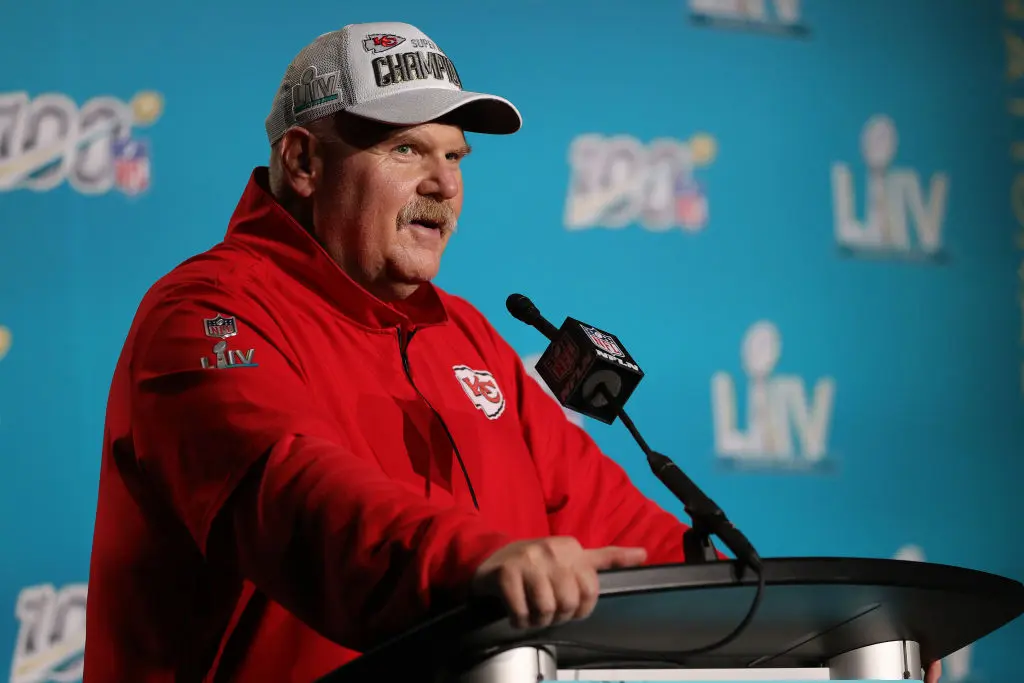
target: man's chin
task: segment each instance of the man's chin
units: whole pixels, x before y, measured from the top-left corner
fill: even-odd
[[[416,287],[431,282],[437,277],[439,270],[439,262],[431,265],[423,264],[397,264],[389,268],[389,279],[398,286]]]

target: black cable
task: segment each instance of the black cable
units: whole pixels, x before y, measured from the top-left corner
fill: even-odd
[[[729,634],[715,642],[696,648],[666,652],[614,647],[578,641],[530,639],[503,646],[489,648],[480,653],[480,657],[486,659],[506,650],[526,646],[542,647],[546,646],[578,648],[604,654],[619,660],[634,661],[638,663],[667,663],[684,667],[690,665],[686,658],[717,650],[736,640],[750,624],[755,616],[762,600],[765,583],[763,568],[752,546],[746,561],[740,557],[735,560],[742,568],[748,566],[757,573],[757,588],[751,604],[744,618]],[[652,450],[624,409],[619,407],[618,415],[647,458],[649,464],[657,475],[658,458],[669,463],[668,459]],[[610,403],[613,399],[603,383],[599,383],[592,393],[601,394]],[[705,521],[691,510],[687,509],[695,525],[702,530]],[[597,663],[579,668],[596,668]],[[687,500],[680,500],[684,507],[688,505]]]
[[[752,621],[761,603],[765,582],[762,566],[755,554],[753,562],[744,562],[741,558],[736,559],[742,566],[749,566],[756,572],[758,579],[757,587],[754,598],[744,618],[734,630],[720,640],[705,646],[684,651],[664,652],[647,651],[603,646],[591,643],[574,643],[570,641],[561,641],[564,647],[579,647],[623,658],[636,657],[646,661],[656,660],[685,665],[685,661],[682,657],[691,657],[718,649],[730,643],[740,636]],[[656,466],[655,459],[658,455],[649,446],[623,407],[619,407],[618,416],[645,455],[653,470]],[[599,383],[593,393],[602,395],[606,401],[612,402],[614,398],[603,383]],[[701,519],[693,519],[695,525],[703,523]],[[557,646],[557,642],[547,641],[547,644]],[[683,505],[687,506],[687,501],[682,500]],[[686,511],[693,516],[692,511]]]

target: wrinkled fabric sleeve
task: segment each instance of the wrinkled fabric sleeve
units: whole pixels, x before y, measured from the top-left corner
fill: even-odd
[[[439,607],[462,600],[475,567],[510,540],[490,529],[472,512],[437,507],[385,476],[374,460],[354,456],[336,425],[325,418],[308,391],[303,368],[274,319],[247,297],[206,284],[179,288],[152,308],[140,324],[132,354],[132,419],[137,465],[150,492],[164,503],[182,523],[204,556],[225,559],[255,586],[319,632],[343,646],[359,651],[409,627]],[[233,317],[236,333],[223,339],[207,336],[203,320]]]

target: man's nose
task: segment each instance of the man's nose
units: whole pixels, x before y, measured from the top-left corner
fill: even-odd
[[[458,170],[445,161],[433,165],[430,172],[421,183],[418,189],[421,195],[434,197],[439,200],[451,200],[458,195],[460,188],[460,175]]]

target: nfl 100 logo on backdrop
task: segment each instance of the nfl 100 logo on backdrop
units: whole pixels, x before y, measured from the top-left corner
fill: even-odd
[[[595,228],[621,229],[631,225],[638,225],[648,230],[661,232],[678,229],[692,233],[703,229],[709,221],[709,205],[705,186],[697,174],[698,169],[710,165],[716,156],[716,142],[710,135],[699,134],[686,141],[659,139],[646,145],[634,138],[626,135],[609,137],[587,133],[571,142],[569,153],[571,174],[564,218],[568,230]]]
[[[134,128],[151,126],[163,113],[163,98],[155,92],[140,92],[129,103],[113,97],[95,97],[79,107],[67,96],[57,93],[43,94],[31,99],[25,92],[0,93],[0,193],[24,189],[43,192],[55,189],[65,181],[77,192],[88,195],[101,195],[115,189],[127,195],[138,195],[149,188],[151,179],[149,142],[133,136]]]
[[[737,29],[789,36],[807,36],[811,31],[802,21],[801,4],[800,0],[688,0],[690,19],[695,25],[727,29]]]
[[[859,184],[849,164],[838,162],[832,165],[832,183],[834,232],[841,251],[846,255],[937,261],[945,259],[943,232],[950,178],[943,172],[933,173],[925,185],[919,172],[911,168],[893,166],[899,144],[896,123],[886,115],[875,115],[863,125],[860,138],[860,150],[865,171]]]
[[[13,336],[9,328],[3,325],[0,325],[0,360],[3,360],[6,356],[12,344]]]
[[[13,336],[10,329],[4,325],[0,325],[0,361],[2,361],[7,355],[13,343]]]
[[[84,668],[84,651],[86,635],[86,623],[85,618],[88,588],[87,583],[75,583],[58,588],[50,584],[42,584],[25,588],[17,596],[15,611],[19,626],[11,667],[10,683],[69,683],[82,680]]]

